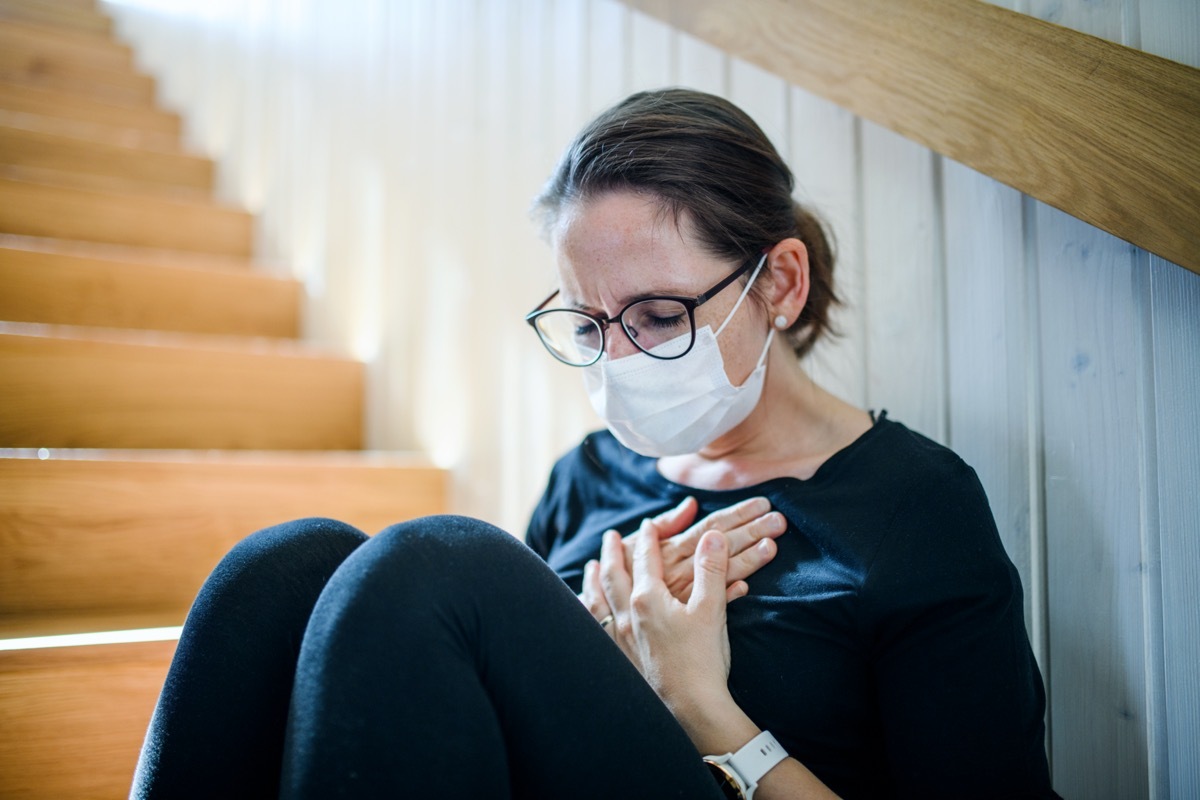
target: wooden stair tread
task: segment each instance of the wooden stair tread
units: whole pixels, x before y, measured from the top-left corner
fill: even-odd
[[[0,109],[120,127],[138,129],[178,137],[181,130],[180,118],[176,114],[145,106],[93,99],[83,94],[7,81],[0,81]]]
[[[0,320],[18,322],[248,336],[294,338],[299,334],[299,311],[303,288],[298,281],[245,271],[217,270],[183,266],[125,262],[4,246],[0,240],[0,284],[6,288],[0,296]]]
[[[0,18],[31,21],[66,30],[101,36],[110,36],[112,32],[112,21],[94,7],[81,6],[68,2],[41,2],[37,0],[0,0]]]
[[[130,177],[91,174],[84,172],[66,171],[20,165],[5,164],[0,161],[0,179],[10,180],[124,195],[155,197],[186,202],[203,202],[211,200],[211,192],[204,189]]]
[[[30,81],[67,81],[62,90],[78,93],[91,90],[102,97],[118,91],[128,103],[143,105],[154,102],[156,82],[153,78],[137,71],[127,58],[97,59],[70,47],[54,46],[18,36],[5,36],[0,25],[0,76],[13,82]]]
[[[277,269],[265,264],[258,264],[247,257],[107,243],[0,233],[0,248],[20,250],[134,264],[181,267],[206,270],[243,272],[258,269]]]
[[[52,238],[77,239],[118,244],[187,250],[247,257],[253,252],[253,217],[245,212],[223,206],[211,201],[187,200],[166,196],[122,193],[0,178],[0,232]]]
[[[41,131],[119,146],[131,147],[169,153],[185,153],[177,136],[167,133],[143,130],[114,123],[87,121],[57,116],[50,116],[33,112],[11,110],[0,107],[0,122],[10,127],[18,127],[26,130]]]
[[[93,32],[66,29],[41,21],[9,15],[0,17],[0,47],[36,48],[43,52],[54,53],[112,69],[133,69],[133,57],[131,48],[107,35],[99,35]]]
[[[82,328],[21,323],[0,323],[0,383],[6,390],[0,397],[0,446],[31,447],[107,447],[227,449],[355,449],[362,447],[363,364],[283,340]]]
[[[255,530],[292,519],[314,516],[333,517],[373,533],[394,522],[445,511],[448,475],[424,458],[409,454],[337,452],[312,453],[80,451],[34,450],[0,450],[0,637],[101,630],[113,625],[179,625],[205,576],[234,543]]]
[[[29,798],[94,797],[127,797],[138,753],[176,646],[174,640],[115,644],[23,650],[0,651],[0,726],[5,732],[6,747],[0,749],[0,796]]]
[[[121,178],[154,186],[183,187],[194,191],[211,192],[213,184],[213,163],[207,159],[182,153],[166,153],[148,149],[107,143],[84,138],[8,125],[0,121],[0,164],[45,170],[60,173],[82,173],[103,178]]]

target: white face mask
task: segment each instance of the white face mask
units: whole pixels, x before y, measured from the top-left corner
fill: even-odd
[[[642,351],[613,361],[605,353],[598,362],[584,369],[584,382],[593,408],[606,422],[609,429],[622,444],[645,456],[656,457],[694,453],[731,430],[747,418],[759,401],[764,383],[767,357],[774,333],[771,328],[755,368],[742,385],[735,387],[729,381],[716,339],[728,324],[742,303],[766,259],[764,254],[731,311],[715,334],[709,325],[699,329],[692,350],[685,356],[670,360],[656,359]]]

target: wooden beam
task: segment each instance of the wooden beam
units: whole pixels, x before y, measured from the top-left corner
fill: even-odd
[[[1200,274],[1200,70],[974,0],[787,0],[623,0],[628,4],[944,155],[1169,260]]]

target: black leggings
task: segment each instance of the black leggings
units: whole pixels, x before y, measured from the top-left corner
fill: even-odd
[[[393,526],[372,538],[345,524],[323,519],[300,520],[260,531],[233,547],[204,584],[188,618],[144,744],[133,789],[133,797],[257,797],[634,798],[713,798],[721,796],[686,734],[643,679],[571,592],[533,552],[508,534],[477,520],[442,515]]]

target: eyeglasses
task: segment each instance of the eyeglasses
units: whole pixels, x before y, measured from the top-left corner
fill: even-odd
[[[655,358],[666,360],[679,358],[691,351],[695,341],[695,309],[714,297],[757,263],[760,256],[755,256],[707,291],[694,297],[656,295],[634,300],[614,316],[606,318],[577,310],[561,308],[544,308],[559,292],[555,291],[525,317],[549,352],[558,360],[570,366],[585,367],[596,363],[604,352],[606,332],[612,323],[619,322],[628,337],[638,349]]]

